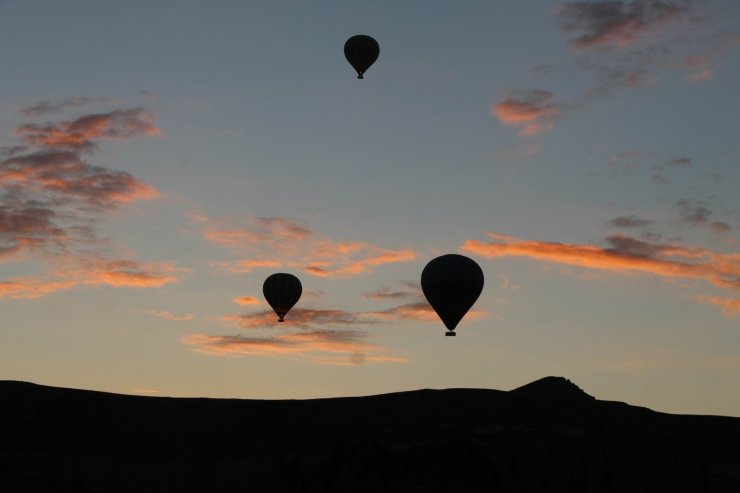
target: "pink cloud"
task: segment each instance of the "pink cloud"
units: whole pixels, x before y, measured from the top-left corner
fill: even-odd
[[[159,136],[163,135],[161,129],[154,124],[154,116],[141,108],[134,108],[125,110],[119,109],[105,113],[84,115],[74,120],[55,123],[37,124],[26,124],[17,128],[16,132],[25,143],[51,149],[68,149],[78,151],[86,151],[99,148],[96,140],[106,139],[113,140],[127,140],[138,135]]]
[[[321,364],[355,366],[370,363],[405,363],[406,359],[383,354],[385,349],[366,341],[369,336],[364,332],[335,330],[317,330],[315,331],[279,334],[267,337],[223,336],[211,336],[203,334],[196,334],[184,337],[183,342],[198,352],[219,356],[245,355],[250,356],[290,356]]]
[[[179,281],[181,275],[186,271],[176,268],[169,262],[142,263],[130,260],[114,260],[94,258],[84,259],[83,265],[77,268],[56,270],[44,276],[37,275],[8,279],[0,283],[0,298],[21,299],[35,299],[59,291],[70,289],[79,286],[99,286],[122,287],[155,288]]]
[[[537,260],[623,274],[645,274],[668,278],[691,278],[702,279],[720,288],[736,290],[740,289],[740,253],[725,254],[698,247],[686,247],[681,245],[652,243],[621,235],[607,236],[608,248],[597,246],[523,240],[495,233],[488,233],[493,241],[487,243],[475,240],[467,240],[460,250],[490,258],[495,258],[508,256],[529,258]]]
[[[584,49],[605,46],[610,46],[623,49],[644,39],[657,37],[665,28],[689,18],[690,8],[694,2],[690,0],[611,0],[598,2],[581,1],[566,3],[560,10],[558,14],[562,21],[561,27],[565,31],[576,35],[571,41],[571,46],[576,49]]]
[[[494,241],[486,243],[475,240],[467,240],[462,247],[463,251],[478,254],[488,258],[507,256],[518,256],[582,267],[621,273],[644,273],[667,277],[703,278],[718,286],[734,286],[740,288],[740,254],[723,254],[696,247],[656,244],[621,235],[612,235],[607,238],[611,248],[604,248],[592,245],[580,245],[522,240],[494,233],[488,233]]]
[[[718,306],[722,309],[722,312],[728,317],[734,317],[740,314],[740,298],[717,297],[704,295],[699,295],[694,298],[698,301]]]
[[[172,321],[186,321],[194,319],[194,315],[192,314],[176,315],[168,311],[149,310],[147,313],[153,316],[167,320]]]
[[[0,149],[0,258],[16,260],[25,253],[40,255],[52,268],[45,274],[5,280],[0,288],[0,297],[33,298],[82,285],[101,285],[117,287],[160,287],[178,280],[182,271],[167,262],[142,263],[137,261],[106,258],[100,251],[111,243],[107,239],[99,237],[97,225],[105,212],[136,200],[150,199],[157,196],[157,190],[128,173],[93,165],[86,161],[99,150],[99,142],[103,140],[127,140],[141,135],[154,136],[161,135],[161,130],[153,123],[154,115],[140,108],[115,110],[105,113],[84,115],[72,120],[40,124],[32,123],[22,125],[15,130],[23,145]],[[95,101],[88,98],[77,98],[56,104],[42,103],[22,110],[28,116],[50,113],[69,107],[84,106]]]
[[[529,90],[511,94],[504,100],[491,107],[491,114],[504,124],[521,128],[519,136],[533,136],[552,128],[555,120],[559,117],[562,107],[559,103],[555,102],[553,94],[547,91],[537,90]]]
[[[247,257],[233,263],[230,269],[235,272],[249,272],[256,268],[270,268],[287,267],[301,270],[318,277],[351,277],[370,273],[374,268],[386,264],[410,261],[416,259],[416,252],[408,248],[400,249],[389,249],[368,242],[335,240],[313,231],[305,224],[298,221],[281,217],[235,219],[211,218],[203,214],[199,214],[193,218],[202,225],[204,238],[209,241],[229,248],[236,256]]]
[[[252,305],[261,304],[262,302],[261,300],[255,297],[251,296],[242,296],[240,297],[234,298],[233,300],[236,304],[243,305]]]

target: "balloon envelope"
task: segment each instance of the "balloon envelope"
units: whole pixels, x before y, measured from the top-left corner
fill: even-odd
[[[455,335],[454,331],[457,325],[479,297],[482,291],[484,283],[484,278],[482,270],[476,262],[465,256],[454,254],[449,254],[435,258],[428,263],[422,272],[421,281],[422,290],[429,303],[439,316],[448,330],[447,335]]]
[[[363,79],[363,74],[377,59],[379,55],[379,45],[375,39],[366,35],[356,35],[348,39],[344,46],[344,52],[345,56],[348,61],[358,73],[358,79]]]
[[[300,280],[292,274],[284,273],[278,273],[270,275],[264,282],[263,287],[264,297],[279,317],[279,322],[283,322],[286,314],[299,300],[302,293],[302,286]]]

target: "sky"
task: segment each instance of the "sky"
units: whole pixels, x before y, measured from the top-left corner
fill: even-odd
[[[0,379],[141,395],[290,399],[366,395],[425,388],[475,387],[508,390],[549,375],[565,376],[597,398],[631,403],[670,413],[740,415],[740,113],[740,4],[734,0],[679,0],[402,2],[196,1],[30,1],[0,0]],[[467,255],[480,265],[486,278],[483,293],[451,338],[424,299],[418,280],[427,261],[449,252]],[[304,295],[280,325],[262,295],[262,281],[276,271],[300,277]],[[343,43],[355,33],[378,39],[381,55],[360,81],[343,56]]]

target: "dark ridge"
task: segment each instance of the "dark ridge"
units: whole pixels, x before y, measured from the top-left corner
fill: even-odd
[[[509,392],[483,389],[420,390],[362,397],[298,400],[260,400],[148,397],[41,386],[24,382],[0,381],[0,492],[227,492],[238,491],[271,492],[522,492],[740,492],[740,418],[670,415],[620,403],[596,400],[562,377],[547,377]]]
[[[533,397],[545,399],[568,400],[595,400],[595,398],[585,392],[579,387],[564,377],[548,376],[512,390],[511,392],[516,395]]]

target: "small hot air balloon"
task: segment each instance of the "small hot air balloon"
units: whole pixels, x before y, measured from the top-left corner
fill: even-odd
[[[421,284],[424,295],[432,307],[439,316],[448,330],[445,336],[456,336],[454,330],[463,317],[473,305],[481,294],[484,283],[483,271],[477,263],[468,257],[456,254],[447,254],[431,260],[424,269],[421,276]]]
[[[300,281],[296,276],[286,273],[277,273],[271,275],[264,281],[263,288],[264,297],[279,317],[278,322],[284,322],[284,318],[287,313],[299,300],[302,293],[302,286]]]
[[[379,55],[379,45],[375,39],[366,35],[356,35],[349,38],[344,45],[344,53],[347,60],[358,73],[358,79],[363,79],[363,74],[377,59]]]

